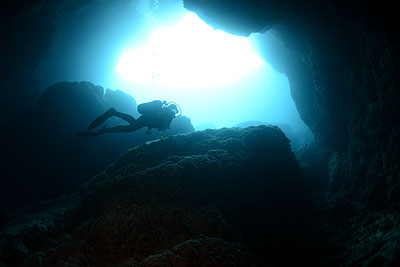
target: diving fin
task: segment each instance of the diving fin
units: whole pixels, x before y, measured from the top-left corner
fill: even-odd
[[[97,118],[91,123],[90,124],[87,130],[88,131],[89,131],[95,128],[103,123],[109,118],[113,116],[116,112],[117,111],[113,108],[111,108],[108,110],[102,115]]]

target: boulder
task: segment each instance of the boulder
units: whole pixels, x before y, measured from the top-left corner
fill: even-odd
[[[304,187],[304,178],[290,147],[290,142],[278,127],[268,126],[243,128],[227,128],[176,135],[160,140],[140,145],[122,154],[114,163],[87,182],[79,193],[43,203],[13,216],[0,234],[2,250],[11,249],[9,244],[20,244],[24,253],[14,253],[12,258],[4,254],[0,259],[7,264],[28,263],[40,259],[44,266],[72,265],[121,266],[230,266],[238,265],[265,266],[283,262],[289,264],[300,261],[302,230],[305,226],[307,209],[307,192]],[[295,251],[290,258],[285,258],[288,249]]]

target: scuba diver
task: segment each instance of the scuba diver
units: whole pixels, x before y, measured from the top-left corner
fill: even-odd
[[[179,107],[176,103],[157,100],[140,104],[137,108],[139,113],[141,114],[139,118],[135,119],[131,115],[117,111],[113,108],[111,108],[94,120],[89,126],[86,132],[77,132],[77,136],[90,137],[108,133],[113,133],[130,132],[135,131],[144,127],[147,127],[146,134],[150,134],[153,127],[159,131],[163,131],[170,128],[171,121],[180,115],[181,111]],[[104,126],[96,132],[89,132],[103,123],[112,116],[118,117],[129,123],[128,125],[120,125],[108,128]]]

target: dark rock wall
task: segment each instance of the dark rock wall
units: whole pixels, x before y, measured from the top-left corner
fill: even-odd
[[[333,192],[338,193],[351,194],[354,199],[361,200],[374,209],[381,209],[385,207],[399,207],[400,168],[399,163],[399,133],[400,129],[398,121],[400,114],[400,94],[399,87],[400,81],[397,73],[400,69],[398,43],[391,41],[388,36],[381,32],[368,32],[362,27],[357,34],[360,43],[359,52],[361,64],[355,73],[355,87],[352,88],[357,96],[356,102],[353,106],[348,126],[349,140],[348,152],[335,154],[331,161],[332,181],[331,187]]]
[[[39,80],[36,74],[36,68],[40,62],[46,57],[54,41],[57,37],[58,30],[56,18],[63,12],[70,10],[76,10],[85,6],[87,1],[80,1],[79,5],[75,5],[77,1],[53,1],[22,0],[18,1],[10,1],[4,4],[0,12],[1,19],[0,24],[0,33],[2,41],[0,43],[0,104],[0,122],[3,123],[21,114],[34,105],[43,89]]]
[[[185,266],[282,266],[301,265],[308,254],[305,240],[307,236],[307,192],[304,178],[286,137],[278,127],[259,126],[244,128],[226,128],[171,136],[165,139],[138,146],[121,155],[109,168],[95,176],[82,187],[80,193],[45,202],[14,214],[0,232],[0,261],[10,266],[39,266],[38,261],[45,266]]]
[[[394,21],[395,13],[389,0],[373,4],[356,1],[350,3],[339,1],[233,1],[212,1],[184,0],[185,7],[196,12],[213,26],[237,34],[244,35],[272,28],[277,38],[274,51],[264,51],[264,55],[276,69],[286,73],[290,81],[291,93],[302,118],[312,130],[320,147],[331,151],[329,170],[331,182],[331,192],[345,195],[373,206],[382,208],[397,200],[399,183],[398,150],[398,142],[399,86],[398,72],[399,68],[399,51]]]
[[[186,0],[185,4],[190,9],[194,10],[216,27],[230,31],[233,26],[241,21],[240,26],[230,32],[245,35],[270,27],[276,36],[274,49],[262,51],[264,55],[275,68],[287,74],[290,82],[292,95],[301,116],[315,134],[317,144],[300,152],[299,159],[307,159],[308,167],[303,169],[316,181],[317,175],[321,178],[327,175],[329,180],[328,195],[319,201],[319,211],[311,217],[316,230],[312,234],[316,260],[322,256],[326,259],[314,264],[324,266],[396,266],[400,264],[398,245],[400,192],[399,123],[400,96],[399,65],[399,40],[396,25],[397,12],[392,1],[298,1],[286,2],[288,8],[277,8],[283,12],[270,19],[256,15],[261,12],[267,16],[269,7],[273,10],[275,5],[282,6],[283,1],[230,1],[229,5],[223,1],[204,1]],[[238,14],[229,10],[241,10],[242,14]],[[312,167],[316,160],[319,168]]]
[[[37,65],[45,56],[47,50],[51,44],[55,30],[54,26],[48,23],[49,22],[47,14],[43,14],[39,11],[32,14],[27,14],[23,17],[18,17],[8,18],[2,14],[2,21],[0,28],[2,39],[0,46],[0,55],[1,59],[0,68],[1,75],[0,84],[0,104],[0,122],[4,122],[25,110],[27,106],[32,106],[34,102],[40,94],[40,82],[35,73],[35,69]],[[10,11],[2,9],[2,13],[6,13]]]

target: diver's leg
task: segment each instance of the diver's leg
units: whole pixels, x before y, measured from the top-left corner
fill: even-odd
[[[107,133],[109,133],[116,132],[114,133],[123,132],[130,132],[135,131],[142,128],[146,126],[146,120],[142,118],[144,116],[140,116],[137,120],[134,120],[132,124],[126,125],[121,125],[113,127],[108,128],[104,127],[96,132],[88,132],[90,131],[84,132],[77,132],[78,137],[79,136],[86,137],[91,137]]]
[[[131,124],[135,122],[137,120],[128,114],[116,111],[114,111],[116,112],[112,115],[118,117],[122,119]]]
[[[101,129],[95,132],[91,132],[87,131],[88,132],[79,132],[75,133],[79,136],[84,137],[92,137],[103,134],[110,133],[115,132],[113,133],[131,132],[137,130],[138,128],[133,125],[118,125],[120,126],[110,127],[111,128],[104,127]]]
[[[133,122],[128,125],[123,125],[107,128],[105,127],[96,132],[97,135],[114,132],[116,133],[121,132],[132,132],[142,128],[146,126],[146,119],[141,116],[137,119],[133,119]]]
[[[92,122],[90,124],[87,130],[88,131],[89,131],[95,128],[104,122],[109,118],[115,115],[117,112],[114,108],[111,108],[108,110],[103,114],[98,117]]]
[[[133,123],[134,124],[125,125],[121,125],[108,128],[105,127],[94,133],[97,135],[99,135],[107,133],[119,133],[128,132],[132,132],[144,127],[144,125]]]

